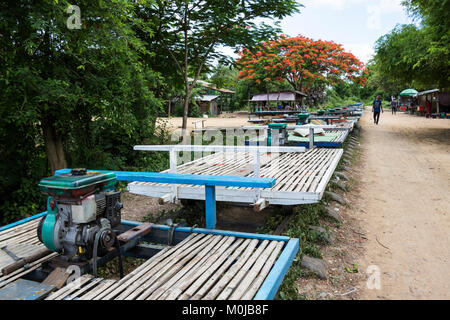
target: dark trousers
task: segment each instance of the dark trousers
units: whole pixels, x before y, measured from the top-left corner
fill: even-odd
[[[380,112],[374,112],[373,117],[374,115],[374,123],[378,124],[380,116]]]
[[[396,107],[392,107],[392,114],[396,114]]]

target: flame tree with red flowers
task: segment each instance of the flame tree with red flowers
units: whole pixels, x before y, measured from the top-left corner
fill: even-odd
[[[334,85],[346,79],[364,86],[367,80],[367,71],[362,63],[352,54],[345,51],[342,45],[329,41],[315,40],[301,36],[291,37],[282,36],[278,39],[263,43],[255,50],[244,49],[236,64],[241,70],[238,78],[252,80],[259,86],[275,83],[282,84],[288,82],[295,90],[310,94],[319,90],[324,90],[327,85]]]

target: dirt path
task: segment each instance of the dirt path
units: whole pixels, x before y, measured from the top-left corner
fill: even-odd
[[[233,113],[229,114],[225,113],[215,117],[203,118],[194,118],[188,117],[187,122],[187,130],[193,130],[194,126],[193,122],[200,120],[206,120],[204,124],[206,128],[238,128],[247,125],[251,125],[248,121],[248,114],[243,112],[239,113]],[[165,122],[169,131],[172,132],[182,127],[182,117],[171,117],[170,119],[166,118],[161,118],[158,120]],[[200,122],[197,126],[201,126]]]
[[[365,283],[361,283],[359,299],[450,299],[450,120],[427,119],[400,113],[393,117],[390,112],[382,113],[379,126],[373,124],[371,111],[366,111],[361,121],[362,129],[362,144],[364,159],[361,187],[361,198],[357,206],[364,210],[359,218],[368,238],[365,244],[366,253],[359,263],[361,271],[366,271],[367,266],[376,264],[381,272],[381,290],[369,290]]]

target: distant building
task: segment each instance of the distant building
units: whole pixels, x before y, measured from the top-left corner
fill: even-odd
[[[202,113],[207,113],[208,111],[210,115],[217,115],[219,114],[230,105],[231,99],[235,92],[231,90],[225,89],[219,89],[213,84],[202,80],[198,80],[197,83],[203,87],[201,91],[201,95],[195,98],[200,108]],[[188,81],[193,81],[193,79],[189,77]]]
[[[440,92],[439,89],[433,89],[425,91],[417,93],[418,110],[422,111],[425,115],[427,112],[427,100],[430,104],[431,108],[430,112],[431,114],[435,113],[438,114],[443,112],[448,114],[450,111],[450,93],[446,92]]]
[[[292,108],[294,108],[296,104],[299,107],[301,107],[303,103],[303,99],[308,96],[306,94],[299,91],[279,91],[281,92],[262,93],[253,95],[252,99],[249,101],[255,104],[260,104],[265,108],[269,102],[275,102],[283,104],[284,107],[289,106]]]
[[[212,115],[217,115],[219,114],[218,105],[217,101],[219,97],[219,95],[205,95],[195,98],[199,106],[202,113],[208,113]]]

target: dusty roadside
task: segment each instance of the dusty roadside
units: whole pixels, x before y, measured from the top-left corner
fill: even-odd
[[[450,193],[450,121],[446,119],[427,119],[400,113],[394,116],[385,111],[378,126],[372,124],[370,111],[366,113],[362,120],[364,144],[362,146],[366,160],[362,169],[360,208],[365,209],[360,218],[368,238],[365,244],[365,254],[360,260],[359,264],[363,270],[372,265],[378,266],[381,273],[381,289],[371,290],[361,283],[361,299],[450,299],[450,204],[448,200]]]

